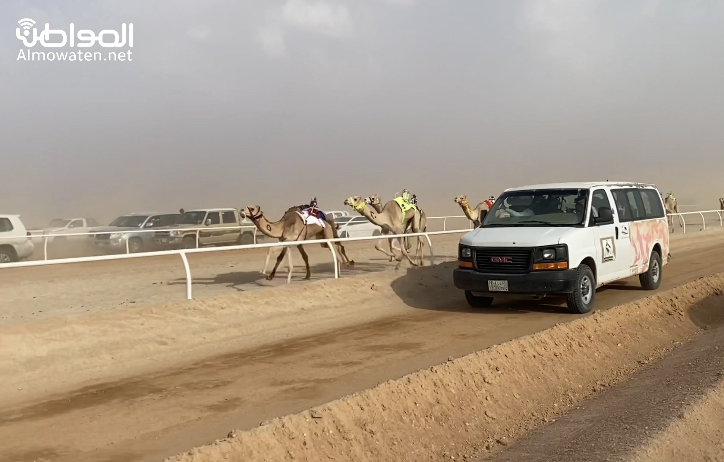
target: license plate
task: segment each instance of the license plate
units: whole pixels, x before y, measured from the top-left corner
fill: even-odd
[[[488,284],[489,291],[494,292],[507,292],[508,290],[508,281],[506,280],[490,280],[489,279]]]

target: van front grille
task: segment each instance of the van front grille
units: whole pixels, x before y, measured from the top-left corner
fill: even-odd
[[[499,274],[523,274],[531,271],[531,264],[533,249],[516,247],[512,248],[481,247],[474,249],[474,257],[475,267],[478,271]]]

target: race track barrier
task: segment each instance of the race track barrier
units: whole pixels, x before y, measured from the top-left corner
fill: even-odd
[[[683,233],[686,233],[686,223],[685,216],[692,215],[700,215],[702,222],[702,226],[701,231],[706,230],[706,219],[704,214],[717,214],[720,223],[720,227],[724,226],[723,218],[724,210],[708,210],[706,211],[702,211],[682,212],[669,214],[668,217],[672,217],[671,226],[673,225],[673,218],[675,216],[679,218],[679,223],[683,229]]]
[[[238,245],[223,247],[217,247],[171,250],[140,253],[70,258],[51,260],[17,262],[0,265],[0,270],[10,268],[44,266],[90,262],[155,257],[173,255],[180,255],[185,269],[187,292],[187,299],[192,300],[192,277],[187,255],[194,253],[203,253],[238,250],[286,247],[293,247],[301,245],[327,244],[332,256],[334,267],[334,278],[339,279],[340,263],[333,244],[337,242],[368,241],[376,241],[380,239],[397,239],[424,236],[428,243],[430,255],[430,264],[434,266],[434,253],[430,236],[460,233],[468,233],[469,229],[457,230],[375,236],[297,241],[291,241],[257,244]]]
[[[129,231],[120,231],[116,232],[108,231],[73,233],[41,234],[43,231],[34,230],[30,231],[30,239],[43,239],[43,250],[44,260],[48,261],[48,243],[56,238],[63,237],[92,236],[98,234],[117,234],[123,236],[123,234],[150,233],[154,233],[158,231],[168,231],[168,228],[156,228],[154,229],[141,229]],[[182,231],[195,231],[196,248],[199,248],[199,240],[200,232],[205,231],[228,230],[241,230],[253,228],[253,243],[258,244],[257,236],[258,228],[253,225],[241,225],[243,226],[190,228],[183,228]],[[437,217],[427,217],[428,220],[443,220],[443,231],[447,230],[446,224],[448,219],[468,219],[464,216],[441,216]],[[130,238],[125,237],[126,254],[131,254],[129,245]],[[17,237],[0,237],[0,240],[5,239],[20,239]],[[469,229],[472,229],[473,223],[469,219]]]

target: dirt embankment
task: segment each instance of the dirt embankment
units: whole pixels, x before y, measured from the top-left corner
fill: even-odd
[[[680,419],[671,424],[671,426],[638,451],[630,458],[628,462],[707,462],[724,460],[724,380],[718,386],[697,403],[687,410]]]
[[[528,431],[555,417],[583,399],[665,354],[675,343],[684,341],[698,334],[707,322],[707,313],[724,310],[724,274],[698,280],[657,295],[583,318],[421,371],[304,412],[272,420],[253,430],[233,433],[227,439],[166,460],[176,462],[248,461],[296,460],[301,461],[337,460],[371,461],[384,460],[462,460],[503,446]]]

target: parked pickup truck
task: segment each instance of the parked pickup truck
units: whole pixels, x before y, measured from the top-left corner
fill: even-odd
[[[34,249],[34,245],[31,241],[30,233],[26,229],[24,225],[20,219],[19,215],[0,215],[0,264],[5,263],[16,262],[32,256]]]
[[[42,236],[52,236],[47,238],[49,242],[70,240],[77,241],[87,241],[87,235],[63,236],[56,236],[66,234],[77,234],[89,232],[90,228],[99,226],[98,222],[92,218],[63,218],[51,220],[48,226],[42,230]],[[41,237],[38,234],[33,237]]]
[[[184,212],[175,225],[166,227],[155,232],[153,238],[156,244],[162,246],[170,246],[174,248],[197,248],[197,231],[198,230],[198,247],[217,245],[238,245],[254,243],[255,227],[251,221],[241,217],[238,210],[233,208],[214,208],[212,209],[196,209]]]

